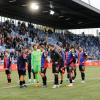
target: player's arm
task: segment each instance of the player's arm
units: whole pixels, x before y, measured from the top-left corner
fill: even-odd
[[[34,60],[33,56],[33,52],[31,55],[31,65],[33,69],[33,58]]]
[[[10,67],[7,67],[11,70],[12,58],[10,56],[9,61],[9,65],[8,66]]]
[[[21,66],[20,65],[20,60],[18,56],[17,61],[17,67]]]
[[[87,59],[94,59],[96,57],[92,56],[87,56]]]
[[[58,59],[58,62],[60,62],[61,58],[61,56],[56,50],[56,55]]]
[[[86,60],[90,59],[94,59],[94,56],[91,56],[87,55],[87,53],[85,51],[84,56]]]

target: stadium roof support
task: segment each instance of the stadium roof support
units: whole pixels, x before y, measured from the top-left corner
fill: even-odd
[[[36,0],[38,2],[40,6],[40,10],[39,11],[35,13],[28,10],[28,3],[35,0],[1,0],[0,1],[0,14],[1,16],[10,17],[16,19],[24,20],[27,21],[32,22],[38,24],[39,24],[56,28],[61,29],[71,29],[88,28],[96,28],[100,27],[100,10],[97,9],[85,3],[80,0]],[[49,11],[52,9],[54,12],[55,10],[55,14],[51,16]]]

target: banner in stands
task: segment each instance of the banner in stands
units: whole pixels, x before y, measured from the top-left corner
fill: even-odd
[[[97,66],[100,67],[100,61],[95,61],[91,60],[93,61],[90,60],[86,62],[85,65],[85,66],[90,67],[92,66],[97,67]],[[12,61],[11,70],[15,70],[13,71],[17,70],[16,60],[14,60]],[[3,59],[2,61],[1,59],[0,64],[0,71],[4,71]],[[48,68],[51,68],[52,67],[52,63],[48,63]],[[78,64],[75,65],[78,66]]]

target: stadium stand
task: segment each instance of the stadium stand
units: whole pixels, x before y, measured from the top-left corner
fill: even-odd
[[[14,60],[15,59],[16,59],[18,51],[22,49],[24,47],[29,47],[34,43],[38,42],[41,43],[41,42],[44,43],[48,42],[50,44],[57,44],[66,45],[64,44],[69,43],[75,45],[77,44],[78,46],[82,46],[88,54],[88,55],[96,57],[95,58],[95,60],[100,60],[100,46],[99,39],[98,37],[90,36],[85,36],[85,34],[79,35],[78,35],[71,33],[68,31],[64,33],[55,33],[49,34],[49,33],[39,29],[35,29],[33,25],[31,24],[30,23],[27,27],[24,22],[18,22],[18,26],[15,25],[13,21],[11,23],[8,19],[7,21],[3,22],[0,23],[0,56],[1,60],[3,59],[3,55],[5,50],[8,49],[10,49],[11,54]],[[46,38],[48,38],[48,41],[46,41]]]
[[[7,1],[5,0],[1,0],[0,3],[0,50],[0,61],[3,65],[2,61],[4,56],[4,51],[7,49],[9,49],[13,59],[15,60],[17,57],[19,52],[18,51],[25,47],[31,47],[31,45],[37,42],[46,44],[46,42],[50,44],[55,44],[65,46],[66,43],[72,44],[76,46],[80,46],[84,48],[88,55],[95,57],[92,59],[98,61],[100,60],[100,42],[99,37],[95,37],[91,35],[88,36],[84,34],[79,35],[75,34],[72,33],[68,31],[64,32],[60,32],[54,31],[57,29],[63,30],[66,29],[72,29],[91,28],[96,28],[100,27],[100,10],[97,9],[85,3],[80,0],[35,0],[40,3],[42,9],[36,13],[33,14],[32,12],[27,9],[29,5],[28,4],[29,0],[11,0],[13,1],[9,0]],[[30,23],[34,23],[36,24],[45,26],[50,27],[52,27],[53,30],[49,29],[40,28],[34,27],[36,26]],[[50,15],[50,11],[52,10],[51,8],[53,7],[54,12],[56,13],[54,15]],[[7,18],[6,22],[1,16],[7,17]],[[14,18],[17,21],[13,21]],[[25,22],[27,22],[27,26],[26,24]],[[10,18],[10,20],[7,19]],[[18,22],[17,24],[15,23]]]

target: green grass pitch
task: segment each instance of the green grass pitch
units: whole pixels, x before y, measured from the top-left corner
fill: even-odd
[[[52,73],[51,75],[51,71],[52,70],[48,69],[47,74],[49,83],[48,81],[48,88],[35,87],[32,85],[31,85],[24,89],[20,89],[17,85],[18,85],[18,77],[17,72],[12,72],[12,84],[10,85],[9,86],[6,82],[6,77],[4,73],[5,72],[0,72],[0,100],[100,100],[100,67],[87,67],[86,70],[86,83],[84,84],[81,83],[80,74],[77,68],[77,75],[76,82],[73,87],[67,87],[68,83],[65,77],[65,80],[63,84],[63,86],[60,86],[62,87],[56,89],[52,89],[53,81],[52,83],[53,77]],[[66,73],[65,76],[66,78]],[[40,80],[41,82],[41,77]],[[14,86],[16,87],[13,87]]]

